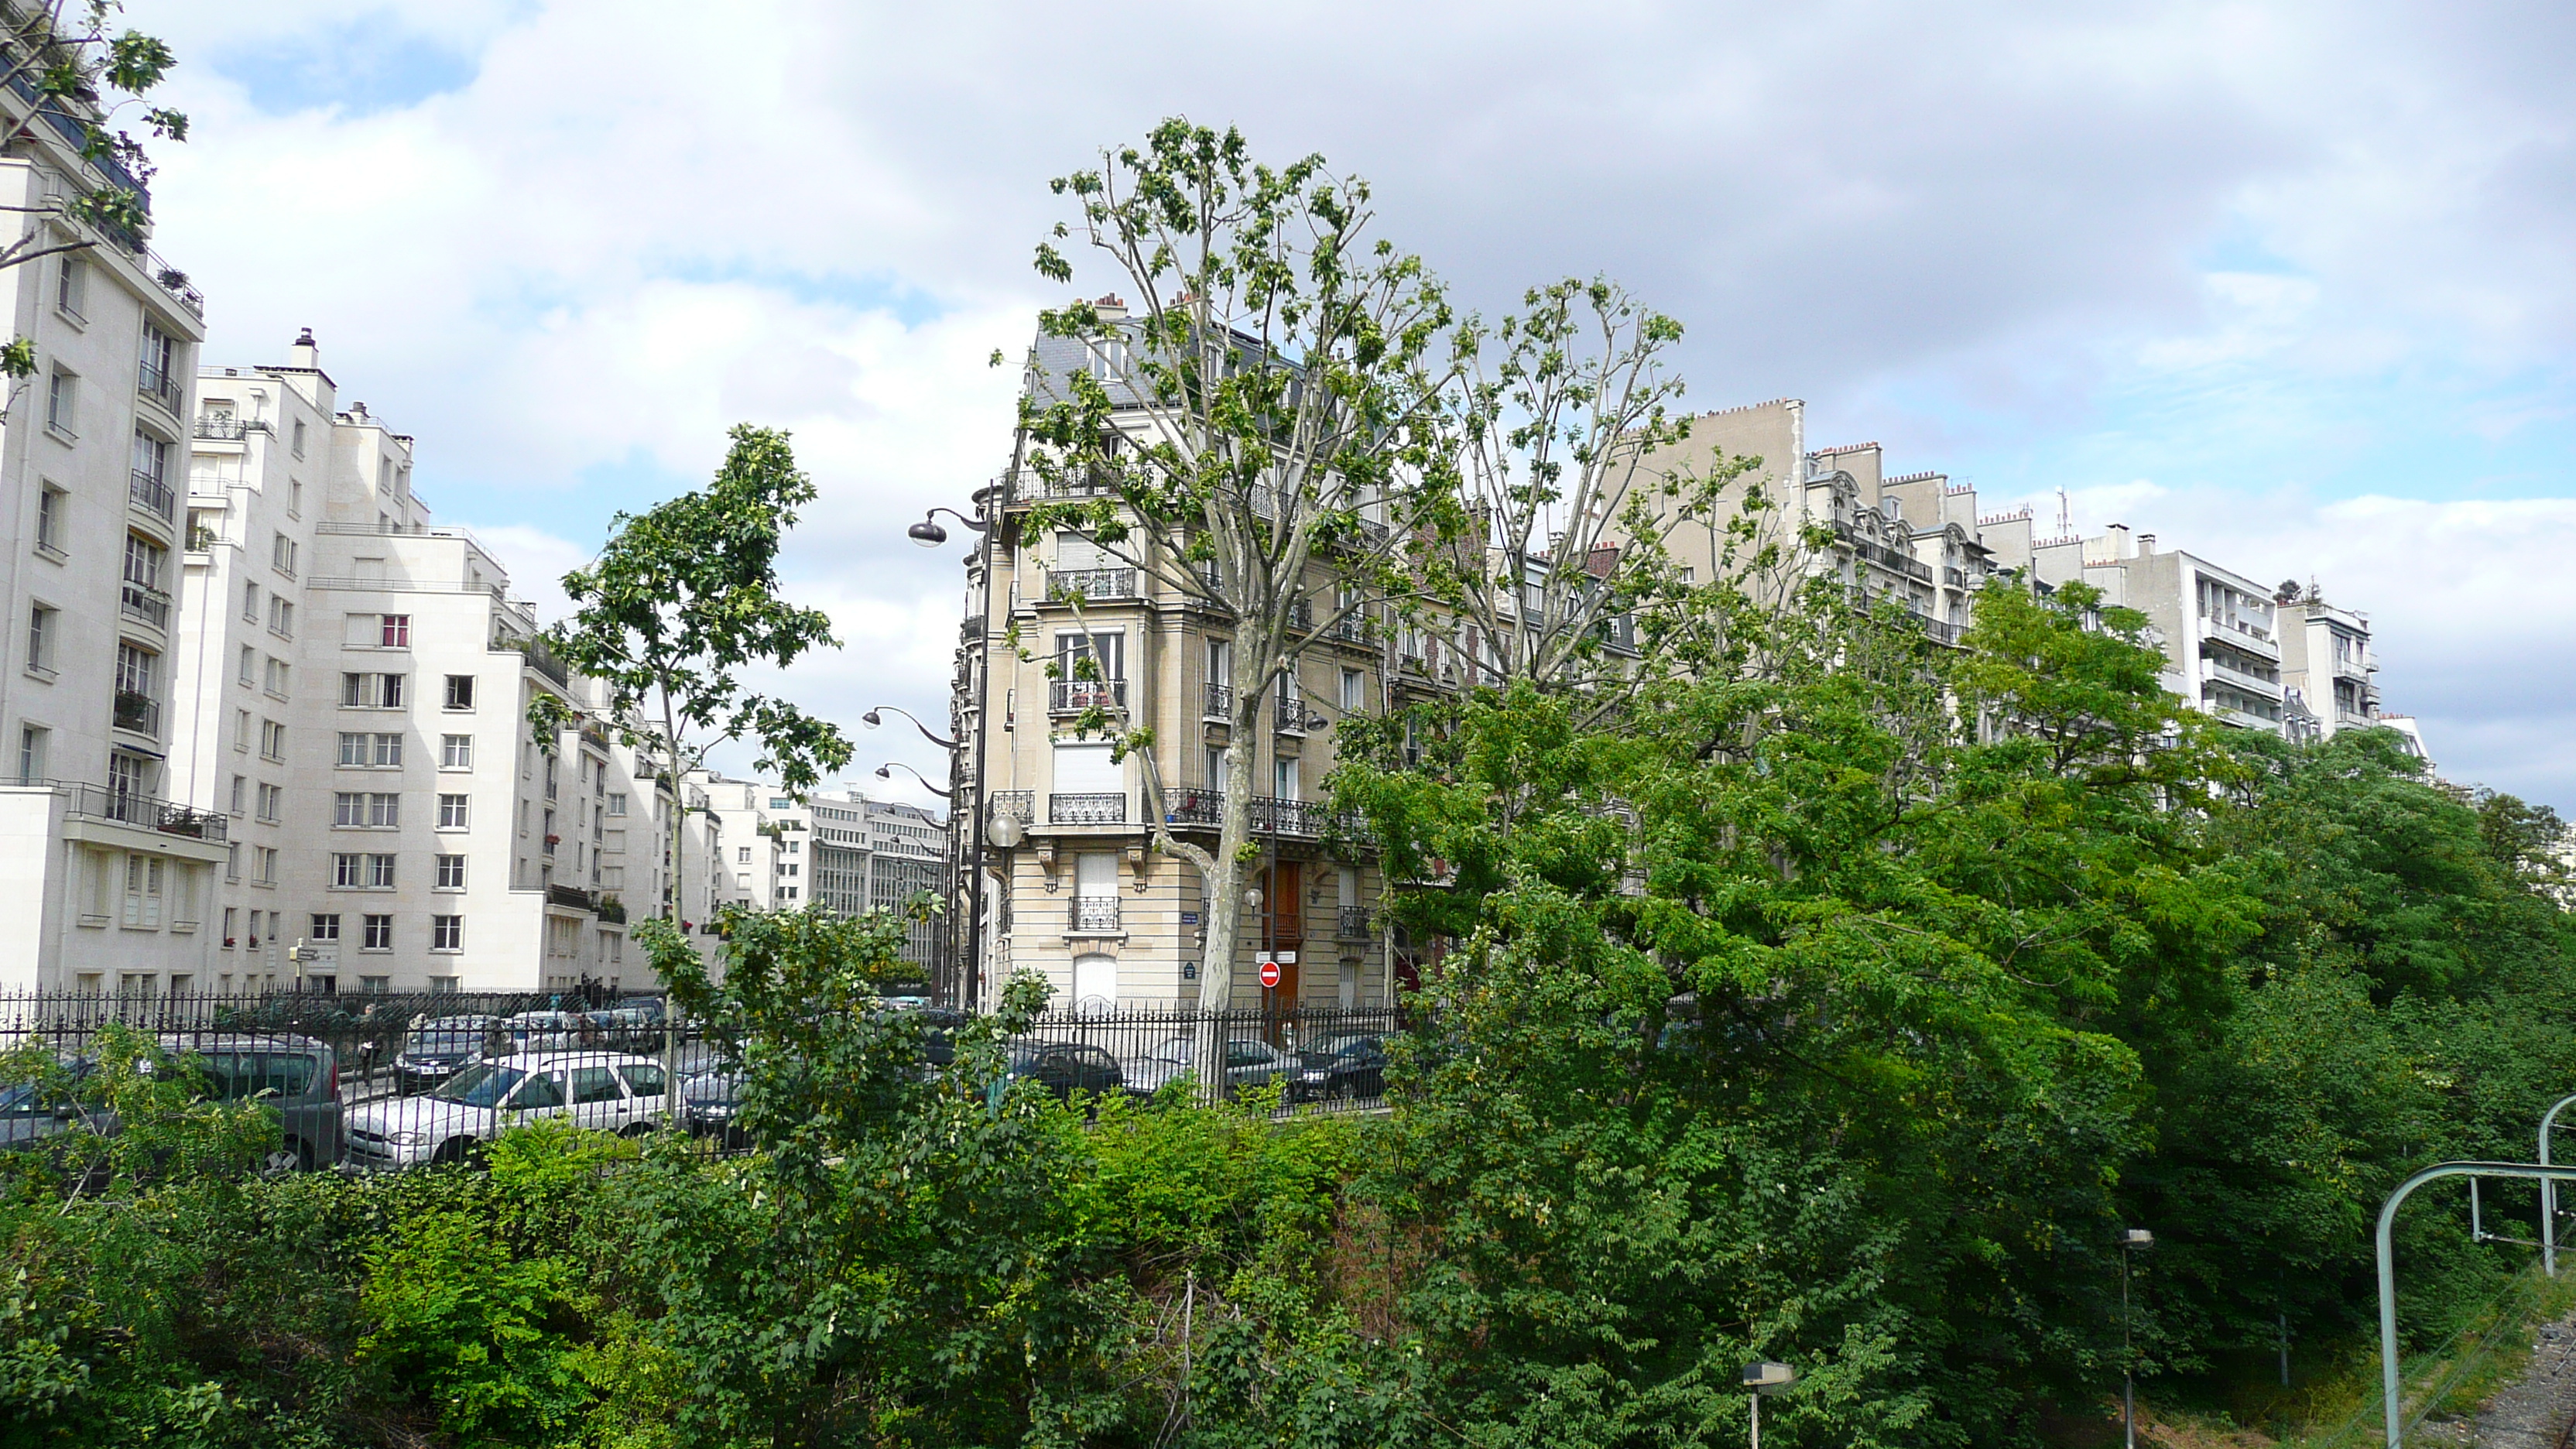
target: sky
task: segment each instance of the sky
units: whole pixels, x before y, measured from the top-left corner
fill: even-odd
[[[1695,408],[1803,397],[1811,444],[1882,441],[1891,471],[1941,470],[1978,486],[1985,509],[2066,501],[2084,532],[2119,521],[2258,580],[2303,579],[2373,620],[2385,709],[2415,715],[2446,777],[2576,806],[2576,104],[2576,7],[2253,3],[2057,6],[1437,3],[667,4],[646,0],[279,1],[220,7],[128,0],[129,21],[172,42],[191,139],[157,151],[156,248],[206,292],[211,364],[271,363],[309,325],[342,394],[419,439],[414,483],[442,521],[473,527],[542,607],[627,511],[702,482],[739,420],[788,428],[819,489],[784,566],[791,596],[831,612],[846,647],[790,670],[787,691],[847,725],[878,703],[941,720],[963,597],[963,543],[925,553],[902,534],[932,504],[959,506],[1008,461],[1012,377],[985,359],[1026,345],[1037,308],[1063,299],[1028,263],[1064,206],[1046,184],[1171,115],[1242,128],[1259,155],[1316,153],[1373,184],[1381,234],[1424,257],[1468,307],[1501,314],[1533,283],[1608,274],[1686,324],[1676,359]],[[850,782],[902,797],[867,774],[881,758],[940,773],[939,752],[899,726],[862,737]],[[1075,291],[1109,291],[1116,279],[1079,257]]]

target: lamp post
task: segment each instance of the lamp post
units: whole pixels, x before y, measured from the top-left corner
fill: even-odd
[[[2556,1273],[2555,1230],[2555,1178],[2543,1176],[2540,1181],[2541,1211],[2541,1240],[2546,1275],[2554,1278]],[[2576,1102],[2576,1095],[2570,1095],[2554,1103],[2543,1116],[2538,1131],[2536,1164],[2545,1168],[2552,1165],[2551,1142],[2556,1121],[2561,1111]]]
[[[1742,1382],[1749,1392],[1751,1433],[1750,1438],[1751,1449],[1760,1449],[1760,1401],[1766,1395],[1784,1389],[1796,1381],[1796,1371],[1787,1364],[1764,1360],[1747,1364],[1742,1371]]]
[[[2136,1251],[2152,1248],[2154,1241],[2152,1231],[2140,1228],[2123,1229],[2120,1237],[2124,1376],[2123,1417],[2125,1449],[2135,1449],[2134,1360],[2130,1298],[2130,1260]]]
[[[933,744],[953,754],[960,746],[956,739],[937,734],[910,712],[895,706],[878,706],[866,711],[861,717],[863,724],[872,729],[883,725],[883,715],[892,713],[914,724],[917,730]]]
[[[914,778],[926,789],[944,799],[953,799],[953,790],[944,789],[930,782],[915,769],[899,762],[890,762],[880,766],[873,772],[878,778],[892,781],[892,770],[900,769]]]
[[[1003,481],[977,490],[972,499],[979,516],[971,518],[945,506],[931,508],[920,521],[907,527],[907,536],[921,547],[936,548],[946,544],[949,533],[936,519],[943,512],[977,534],[982,593],[972,663],[976,701],[971,771],[961,741],[950,742],[953,790],[939,793],[951,800],[952,838],[959,838],[958,865],[968,873],[968,899],[956,1007],[971,1010],[977,1002],[982,961],[984,874],[983,862],[986,749],[988,739],[994,562],[993,553],[1000,510],[1014,488],[1024,452],[1025,429],[1016,431],[1010,470]],[[915,720],[916,727],[936,741],[941,739]]]

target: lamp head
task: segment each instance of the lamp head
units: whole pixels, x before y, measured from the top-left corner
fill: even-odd
[[[890,765],[881,765],[873,773],[880,779],[892,780]]]
[[[1025,838],[1025,829],[1016,815],[996,813],[987,829],[987,839],[998,848],[1006,850],[1015,849]]]
[[[861,716],[863,724],[870,728],[874,728],[882,725],[882,718],[879,710],[872,708]]]
[[[2150,1230],[2139,1228],[2129,1228],[2122,1231],[2120,1245],[2125,1249],[2145,1249],[2154,1247],[2154,1237]]]
[[[1758,1392],[1765,1392],[1784,1387],[1795,1381],[1796,1371],[1787,1364],[1771,1361],[1756,1361],[1746,1364],[1742,1372],[1742,1385]]]
[[[948,536],[946,529],[928,517],[907,528],[907,536],[922,547],[934,548],[946,543]]]

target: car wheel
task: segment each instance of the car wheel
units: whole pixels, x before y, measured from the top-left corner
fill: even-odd
[[[464,1165],[479,1162],[482,1156],[482,1145],[479,1140],[468,1137],[451,1138],[437,1148],[430,1160],[435,1164]]]
[[[618,1129],[618,1136],[629,1139],[641,1138],[656,1130],[654,1122],[632,1122]]]
[[[295,1172],[311,1172],[314,1166],[313,1150],[309,1144],[297,1138],[288,1138],[262,1158],[261,1173],[273,1177]]]

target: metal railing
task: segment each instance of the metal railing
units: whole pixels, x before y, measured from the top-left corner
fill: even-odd
[[[1324,637],[1341,642],[1356,644],[1368,644],[1376,642],[1369,637],[1369,626],[1366,614],[1355,612],[1335,620],[1324,632]]]
[[[175,522],[178,496],[160,479],[139,470],[132,470],[130,477],[129,499],[132,503],[165,520]]]
[[[1205,684],[1205,698],[1204,714],[1207,719],[1231,721],[1234,692],[1231,685],[1210,681]]]
[[[1068,929],[1071,934],[1116,934],[1121,931],[1120,918],[1121,899],[1116,896],[1077,896],[1069,902]]]
[[[1165,817],[1168,824],[1215,826],[1221,823],[1225,794],[1221,789],[1210,787],[1185,787],[1165,793]]]
[[[549,883],[546,892],[549,904],[589,912],[598,910],[596,898],[588,891],[578,887]]]
[[[1931,568],[1913,557],[1862,537],[1850,523],[1837,521],[1832,526],[1832,532],[1861,557],[1884,567],[1925,582],[1931,582],[1934,577]]]
[[[1302,734],[1306,731],[1308,718],[1303,698],[1283,693],[1274,695],[1274,716],[1277,728],[1281,733]]]
[[[992,818],[1010,817],[1025,825],[1034,823],[1034,792],[1025,790],[992,792]]]
[[[271,432],[270,424],[261,420],[246,420],[224,416],[202,416],[194,420],[191,431],[194,438],[202,440],[229,441],[245,441],[252,432]]]
[[[166,631],[171,603],[170,595],[160,589],[128,581],[121,586],[121,609],[124,614],[142,621],[156,629]]]
[[[1346,905],[1337,908],[1336,937],[1342,940],[1365,940],[1371,937],[1368,908],[1362,906]]]
[[[0,784],[18,788],[45,788],[67,797],[67,813],[73,816],[133,825],[167,834],[221,843],[228,838],[228,822],[221,813],[199,811],[155,797],[82,782],[35,778],[13,777],[0,780]]]
[[[1127,821],[1128,799],[1125,793],[1076,792],[1072,793],[1049,793],[1049,822],[1053,824],[1121,824]]]
[[[1287,613],[1287,624],[1291,629],[1306,630],[1312,628],[1313,612],[1311,601],[1301,597],[1290,601]]]
[[[562,688],[569,688],[570,668],[540,640],[531,638],[523,640],[495,641],[490,647],[490,652],[514,652],[523,655],[527,667]]]
[[[185,407],[184,387],[177,376],[147,367],[138,373],[138,395],[152,400],[175,417],[184,415]]]
[[[1078,595],[1087,601],[1133,598],[1136,593],[1134,568],[1096,568],[1064,571],[1049,570],[1046,575],[1046,598],[1052,602],[1059,602]]]
[[[161,708],[158,702],[147,695],[127,690],[118,690],[113,701],[113,723],[116,728],[137,732],[157,738],[160,734]]]
[[[1333,813],[1325,803],[1256,795],[1251,801],[1251,828],[1255,834],[1321,836],[1327,834],[1334,820]]]
[[[1124,709],[1127,697],[1125,680],[1060,680],[1050,681],[1049,707],[1051,713],[1067,714],[1080,712],[1094,708]]]

